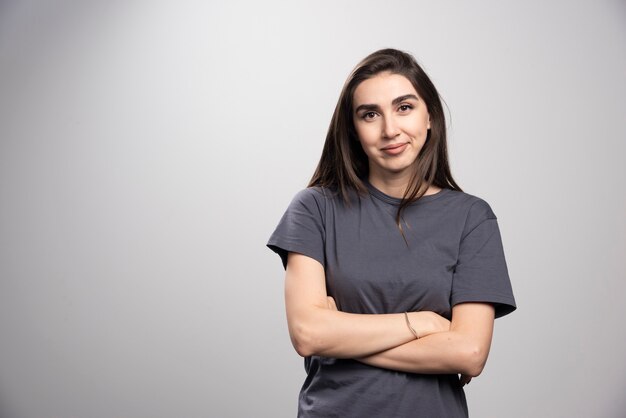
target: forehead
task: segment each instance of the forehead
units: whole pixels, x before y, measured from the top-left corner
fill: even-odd
[[[362,104],[377,104],[381,105],[391,103],[391,101],[397,97],[409,94],[413,94],[419,96],[412,84],[404,75],[394,74],[387,72],[383,72],[361,82],[354,91],[353,98],[353,104],[356,107]]]

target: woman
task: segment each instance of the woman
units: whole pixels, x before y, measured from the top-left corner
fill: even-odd
[[[307,188],[296,194],[267,245],[281,256],[286,271],[285,296],[289,333],[296,351],[304,357],[307,376],[299,396],[298,417],[468,417],[463,385],[482,372],[489,352],[494,319],[514,311],[515,306],[496,217],[486,201],[462,191],[453,179],[448,165],[445,120],[440,98],[432,82],[410,54],[386,48],[367,56],[353,71],[344,86],[331,122],[319,164]]]

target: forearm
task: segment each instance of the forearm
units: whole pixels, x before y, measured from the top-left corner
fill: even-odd
[[[333,299],[327,296],[325,285],[325,273],[323,267],[319,262],[301,254],[289,253],[285,284],[286,311],[290,337],[297,352],[303,356],[317,355],[326,357],[345,358],[363,357],[405,344],[415,338],[406,323],[404,313],[376,314],[357,314],[338,311]],[[420,334],[424,335],[449,329],[449,320],[431,312],[409,312],[410,321]]]
[[[327,309],[322,307],[308,310],[299,315],[294,315],[295,318],[290,325],[290,334],[295,347],[299,354],[305,356],[316,355],[339,358],[351,358],[368,356],[386,350],[401,346],[415,338],[407,326],[403,313],[387,314],[356,314]],[[421,313],[415,312],[410,314],[413,322],[421,324],[422,328],[426,331],[429,313]]]
[[[488,353],[483,352],[478,345],[473,344],[468,337],[458,332],[449,331],[427,336],[375,354],[356,359],[366,364],[377,367],[413,373],[430,374],[459,373],[471,376],[477,376],[481,372]]]
[[[466,303],[458,305],[453,308],[453,317],[449,331],[433,334],[369,356],[365,356],[356,359],[364,363],[378,367],[407,372],[428,374],[449,373],[459,373],[469,376],[476,376],[480,374],[486,362],[490,348],[493,329],[494,310],[491,305],[478,303]]]

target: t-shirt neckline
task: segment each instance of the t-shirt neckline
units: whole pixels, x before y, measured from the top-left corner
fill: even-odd
[[[364,179],[364,182],[372,196],[380,200],[393,205],[398,205],[402,202],[401,198],[394,197],[387,194],[381,191],[375,187],[366,179]],[[421,203],[429,202],[437,199],[449,191],[450,190],[446,188],[442,188],[439,192],[429,195],[423,196],[416,201],[411,203],[411,205]]]

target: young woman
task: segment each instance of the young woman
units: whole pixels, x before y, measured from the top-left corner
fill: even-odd
[[[354,69],[344,86],[330,124],[321,159],[308,187],[295,196],[266,245],[280,255],[286,271],[285,294],[288,328],[295,350],[304,357],[307,376],[300,393],[297,417],[430,417],[468,417],[463,385],[481,373],[490,350],[494,319],[516,309],[496,217],[486,200],[463,192],[453,179],[448,165],[445,120],[440,98],[432,82],[410,54],[388,48],[369,55]]]

